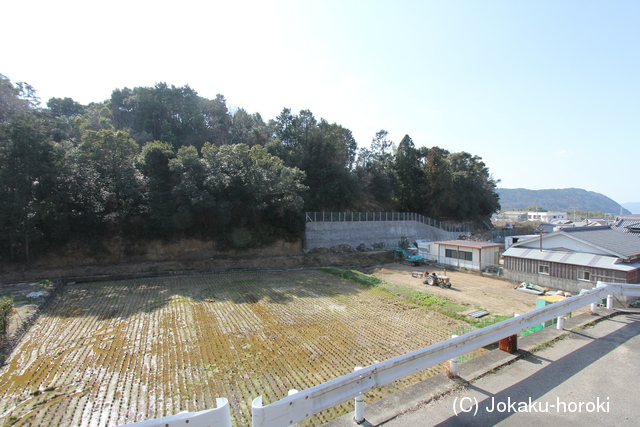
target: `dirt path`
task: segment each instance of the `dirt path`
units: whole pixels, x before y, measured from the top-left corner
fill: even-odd
[[[536,295],[520,292],[513,289],[513,285],[509,282],[468,273],[447,271],[446,275],[450,277],[452,285],[451,289],[445,289],[435,286],[429,286],[422,284],[422,279],[412,277],[412,272],[420,272],[426,269],[422,268],[391,263],[380,266],[374,269],[373,274],[377,277],[390,283],[405,286],[440,297],[445,298],[461,303],[469,304],[470,308],[467,312],[483,309],[494,315],[509,315],[526,313],[536,308]],[[442,268],[429,267],[425,268],[438,274],[443,274]]]

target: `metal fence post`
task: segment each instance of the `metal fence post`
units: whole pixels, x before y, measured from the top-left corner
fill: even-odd
[[[563,330],[564,328],[565,318],[564,316],[561,316],[557,317],[557,329],[559,330]]]
[[[607,304],[606,308],[610,310],[613,309],[613,295],[608,295],[607,298]]]
[[[591,306],[590,306],[592,314],[597,315],[598,313],[598,306],[597,302],[591,303]]]
[[[364,414],[364,396],[361,392],[359,395],[355,397],[354,405],[355,407],[354,421],[358,424],[363,423],[365,419]],[[362,367],[355,367],[354,372],[362,369]]]

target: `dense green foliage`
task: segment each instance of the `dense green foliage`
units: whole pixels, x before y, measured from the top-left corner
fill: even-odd
[[[0,343],[2,342],[2,338],[6,333],[8,327],[11,314],[12,314],[14,305],[12,300],[3,296],[0,300]]]
[[[377,133],[369,148],[359,148],[350,130],[316,117],[306,109],[297,115],[287,109],[269,122],[242,109],[230,111],[222,94],[211,100],[199,96],[191,87],[157,86],[116,89],[105,102],[82,105],[69,98],[51,98],[42,109],[32,87],[0,76],[0,253],[8,259],[29,261],[31,253],[48,251],[73,238],[97,241],[106,236],[121,236],[128,239],[197,237],[212,239],[226,247],[243,248],[265,244],[277,238],[299,238],[304,231],[304,211],[410,211],[437,218],[452,217],[463,221],[486,217],[499,209],[496,184],[481,159],[468,153],[452,153],[440,148],[416,148],[408,134],[396,147],[384,130]]]
[[[573,218],[574,209],[577,211],[594,212],[598,211],[615,215],[630,213],[613,200],[599,193],[589,191],[575,188],[559,189],[535,190],[521,189],[497,189],[500,199],[500,203],[504,209],[509,210],[523,209],[534,210],[538,207],[544,207],[545,210],[554,211],[563,211],[568,213]],[[595,215],[589,212],[589,217],[593,218]]]

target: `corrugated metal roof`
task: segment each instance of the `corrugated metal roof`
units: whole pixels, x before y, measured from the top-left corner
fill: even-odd
[[[617,232],[608,226],[591,226],[587,227],[563,228],[562,230],[542,236],[543,241],[553,236],[562,235],[579,242],[585,243],[611,255],[624,259],[632,259],[640,256],[640,239],[630,234]],[[521,242],[515,243],[512,247],[524,246],[526,244],[532,244],[532,238]]]
[[[436,244],[463,247],[480,249],[489,248],[502,247],[505,245],[501,243],[484,242],[480,242],[461,240],[452,240],[450,241],[439,241],[435,242]]]
[[[602,268],[611,270],[628,271],[640,268],[640,263],[616,263],[618,257],[572,252],[545,250],[541,251],[524,248],[511,247],[502,254],[506,257],[524,258],[566,264]]]

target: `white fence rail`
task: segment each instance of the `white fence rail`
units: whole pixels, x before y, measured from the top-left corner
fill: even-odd
[[[463,355],[476,349],[498,341],[555,318],[560,318],[566,314],[590,304],[594,310],[596,302],[607,299],[607,307],[611,308],[613,296],[620,295],[640,297],[640,285],[612,283],[601,283],[595,288],[584,293],[496,324],[381,362],[359,369],[351,373],[316,386],[290,395],[276,402],[263,406],[262,396],[255,398],[252,404],[252,426],[259,427],[288,426],[304,420],[320,412],[352,399],[360,397],[365,393],[376,388]],[[174,426],[172,417],[165,417],[162,424],[153,424],[135,423],[135,427],[163,425]],[[226,424],[195,424],[200,425],[228,425]]]
[[[175,427],[179,426],[183,427],[188,424],[191,427],[232,427],[229,404],[227,398],[216,398],[216,402],[217,408],[213,409],[196,412],[185,412],[175,415],[152,420],[144,421],[126,425],[128,427]]]

